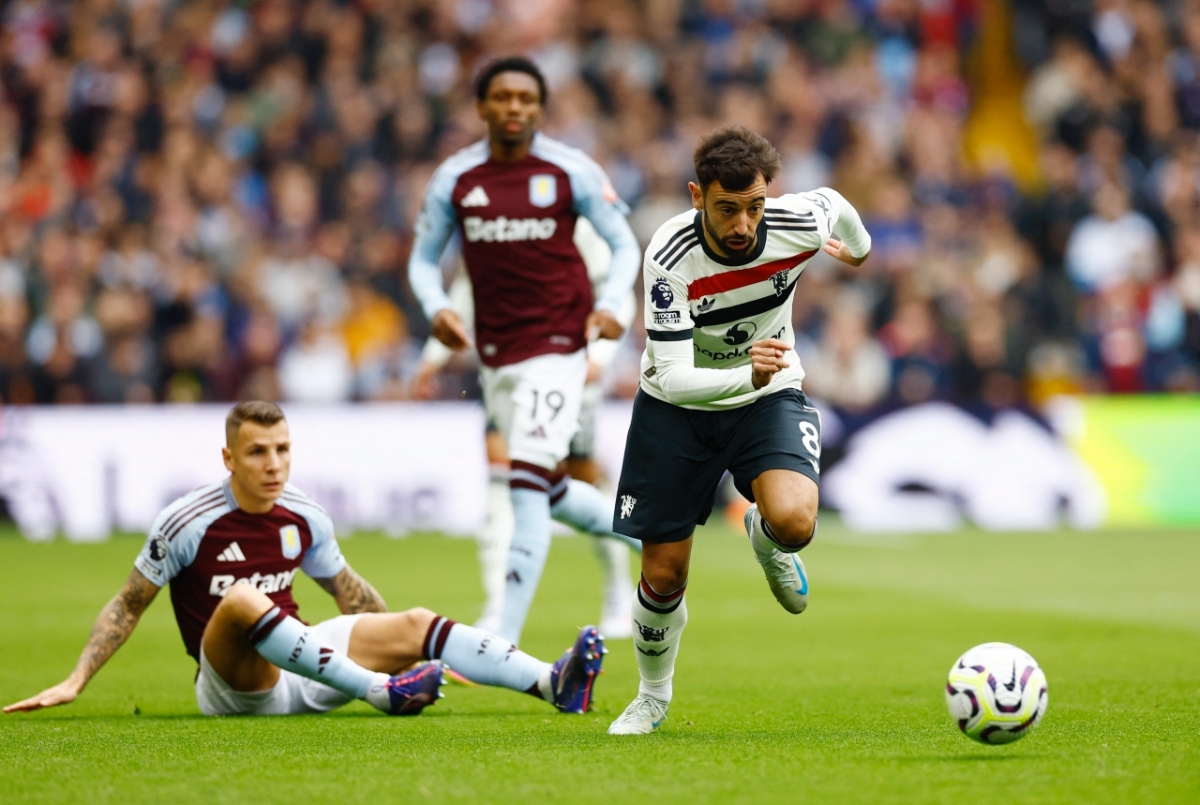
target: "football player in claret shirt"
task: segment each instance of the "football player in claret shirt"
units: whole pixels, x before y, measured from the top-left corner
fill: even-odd
[[[653,732],[667,716],[675,663],[687,617],[685,594],[694,528],[707,520],[719,480],[729,470],[739,491],[752,502],[744,519],[750,543],[775,597],[786,610],[797,615],[807,607],[808,579],[797,553],[816,535],[821,443],[819,414],[800,388],[804,375],[794,348],[792,301],[802,269],[821,250],[846,264],[861,266],[870,251],[871,239],[854,207],[830,187],[767,199],[767,187],[780,170],[780,155],[768,141],[742,126],[713,131],[695,151],[696,181],[690,184],[694,209],[666,221],[652,238],[644,259],[646,347],[618,486],[614,522],[617,531],[643,541],[642,574],[634,607],[634,641],[641,680],[638,695],[608,730],[615,735]]]
[[[339,550],[330,519],[316,502],[288,483],[291,455],[290,433],[282,411],[271,402],[244,402],[233,408],[226,420],[226,447],[222,450],[229,478],[197,490],[170,504],[158,517],[123,589],[102,609],[74,671],[62,683],[4,709],[5,713],[40,709],[73,701],[103,664],[124,643],[163,585],[167,584],[186,651],[200,664],[194,686],[200,710],[207,715],[321,713],[360,698],[387,714],[413,715],[437,700],[445,663],[472,682],[505,687],[543,698],[565,713],[586,711],[605,648],[596,628],[585,626],[572,647],[553,665],[537,660],[495,635],[419,608],[390,614],[378,592],[349,566]],[[344,614],[311,627],[299,619],[291,588],[297,569],[306,573],[334,598]]]
[[[489,64],[476,80],[477,111],[487,128],[487,138],[452,155],[437,168],[427,188],[409,264],[409,283],[431,323],[432,335],[452,350],[467,348],[470,339],[444,288],[439,262],[452,235],[460,235],[462,256],[474,290],[475,338],[482,364],[481,383],[488,417],[505,440],[511,462],[510,483],[514,525],[497,634],[517,643],[550,548],[551,517],[592,535],[613,537],[610,503],[600,491],[586,482],[569,479],[560,467],[578,428],[587,372],[587,343],[594,338],[618,339],[624,330],[616,315],[637,276],[641,250],[625,218],[626,209],[599,166],[584,153],[537,133],[546,99],[545,81],[537,67],[525,57],[509,57]],[[612,251],[608,278],[595,299],[585,264],[573,239],[576,220],[585,216]]]
[[[486,518],[476,537],[485,597],[484,611],[475,625],[492,631],[498,628],[503,607],[509,552],[513,529],[509,458],[505,439],[490,422],[485,439],[490,472],[486,501]],[[571,441],[565,468],[570,477],[603,488],[606,478],[595,456],[596,418],[604,398],[604,375],[622,347],[619,340],[599,339],[587,345],[588,371],[577,432]],[[627,543],[601,536],[593,544],[602,574],[602,611],[598,626],[607,641],[629,638],[632,634],[633,587],[630,583],[630,547],[640,551],[640,543]],[[574,242],[584,260],[594,293],[601,294],[609,273],[611,250],[584,217],[576,222]],[[431,335],[427,340],[412,384],[414,398],[431,399],[436,392],[436,375],[455,353]],[[449,288],[449,296],[461,321],[473,329],[474,313],[470,276],[460,271]],[[617,315],[622,327],[628,328],[637,313],[637,296],[629,290]]]

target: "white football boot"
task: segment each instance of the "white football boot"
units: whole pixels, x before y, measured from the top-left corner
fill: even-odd
[[[647,734],[657,730],[667,717],[668,703],[659,700],[647,695],[639,694],[617,719],[609,727],[608,734],[615,735]]]
[[[752,504],[745,513],[744,524],[756,557],[763,569],[771,591],[784,609],[793,614],[801,614],[807,606],[808,580],[803,564],[798,555],[779,550],[763,532],[761,515],[756,504]]]

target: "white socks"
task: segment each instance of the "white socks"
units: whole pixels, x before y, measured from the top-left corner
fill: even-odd
[[[247,637],[260,655],[278,667],[327,685],[356,698],[365,698],[373,682],[379,684],[377,677],[387,680],[387,674],[377,674],[356,664],[345,655],[314,640],[307,626],[297,619],[283,613],[279,607],[273,607],[247,631]]]
[[[500,472],[494,466],[487,490],[487,512],[484,526],[477,536],[478,551],[485,599],[484,609],[476,625],[489,631],[495,631],[499,625],[505,591],[508,560],[514,525],[514,517],[507,472]]]
[[[603,577],[603,604],[600,629],[606,638],[622,639],[628,636],[631,628],[631,616],[633,601],[633,584],[630,578],[630,550],[628,546],[615,540],[602,538],[594,541],[595,552],[601,568]]]
[[[518,643],[549,552],[551,523],[549,496],[546,492],[520,487],[511,490],[514,518],[512,542],[509,552],[504,597],[497,634],[514,644]]]
[[[430,627],[425,639],[424,654],[426,658],[441,660],[451,669],[477,683],[503,687],[522,692],[540,691],[539,683],[544,676],[548,686],[551,666],[519,650],[509,641],[492,633],[439,616]]]
[[[523,485],[512,488],[510,497],[513,521],[502,600],[493,610],[494,596],[484,580],[489,602],[479,626],[490,629],[515,644],[519,640],[550,549],[550,517],[597,537],[597,552],[604,578],[605,615],[622,618],[629,609],[632,595],[629,578],[629,545],[641,549],[640,542],[612,532],[612,507],[605,494],[591,484],[571,479],[563,479],[549,493]],[[489,531],[493,512],[502,509],[501,504],[492,504],[493,486],[489,490]],[[481,536],[480,556],[485,579],[490,575]],[[494,621],[486,617],[496,610],[500,616]],[[561,493],[552,506],[550,500]]]
[[[637,596],[633,606],[633,637],[640,676],[639,695],[646,695],[668,704],[672,696],[672,679],[681,636],[687,621],[687,615],[684,594],[686,587],[667,595],[656,593],[642,577],[639,584]]]

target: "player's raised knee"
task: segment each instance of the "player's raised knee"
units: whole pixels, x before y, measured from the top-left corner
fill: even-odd
[[[770,526],[771,534],[777,542],[786,547],[799,549],[806,546],[814,536],[817,519],[817,511],[815,506],[794,505],[785,507],[780,511],[772,511],[769,517],[764,515]]]
[[[643,576],[652,589],[656,592],[663,595],[669,595],[683,588],[687,582],[687,568],[663,567],[647,568],[643,566]]]
[[[264,605],[271,606],[271,599],[264,593],[248,584],[235,584],[226,591],[219,606],[226,608],[245,609],[262,609]]]
[[[232,586],[228,589],[218,605],[218,609],[236,612],[240,615],[253,618],[261,615],[274,605],[270,598],[265,594],[249,584],[239,583]]]

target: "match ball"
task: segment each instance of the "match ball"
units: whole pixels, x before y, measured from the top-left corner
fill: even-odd
[[[1044,717],[1048,704],[1048,687],[1045,675],[1033,657],[1016,646],[996,642],[975,646],[962,655],[950,670],[945,690],[946,700],[951,716],[964,734],[977,741],[991,745],[1011,743],[1023,737],[1033,730]]]

